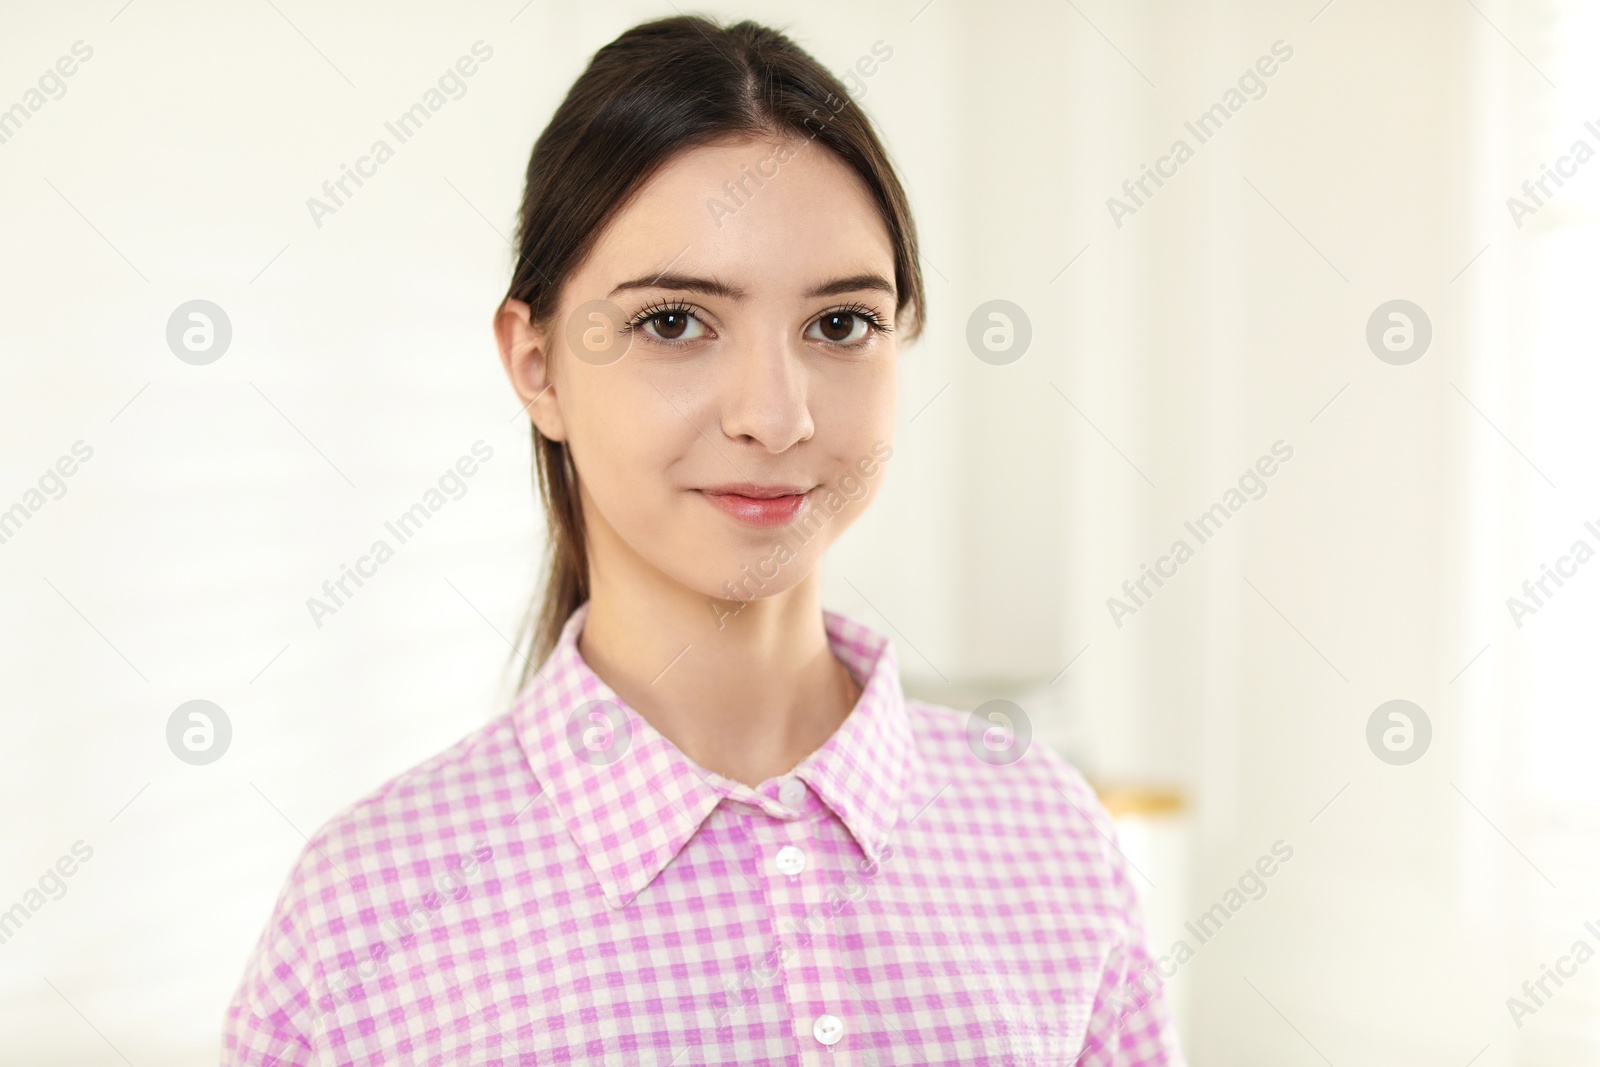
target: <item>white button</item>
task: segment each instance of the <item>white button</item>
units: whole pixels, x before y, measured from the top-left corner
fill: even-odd
[[[813,1028],[813,1034],[820,1043],[830,1046],[837,1043],[843,1036],[843,1028],[842,1021],[837,1017],[826,1013],[815,1020]]]
[[[804,852],[795,845],[786,845],[779,849],[775,857],[775,861],[779,870],[786,875],[793,876],[803,871],[806,865],[806,857]]]
[[[797,778],[787,778],[779,787],[779,799],[786,807],[797,807],[803,803],[807,792],[805,784]]]

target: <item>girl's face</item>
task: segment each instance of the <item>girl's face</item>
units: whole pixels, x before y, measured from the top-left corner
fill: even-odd
[[[677,584],[715,600],[746,600],[787,590],[812,572],[821,553],[857,518],[877,492],[892,445],[895,398],[895,274],[891,240],[864,184],[830,150],[804,142],[741,141],[687,150],[663,168],[610,223],[585,261],[568,280],[547,332],[529,325],[527,305],[508,300],[496,323],[507,371],[541,433],[567,442],[577,469],[593,568],[644,564]]]

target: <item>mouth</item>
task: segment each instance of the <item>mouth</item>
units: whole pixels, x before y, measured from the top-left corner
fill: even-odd
[[[800,486],[760,485],[748,483],[739,483],[702,488],[698,491],[714,507],[743,524],[755,527],[771,527],[784,525],[794,520],[806,506],[809,489]]]

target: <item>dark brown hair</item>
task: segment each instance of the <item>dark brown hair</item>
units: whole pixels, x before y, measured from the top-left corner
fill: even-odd
[[[904,191],[873,128],[842,82],[781,32],[747,20],[725,27],[698,16],[676,16],[638,25],[597,51],[533,146],[518,223],[517,263],[507,296],[529,304],[533,323],[549,338],[561,335],[549,329],[566,280],[580,265],[606,225],[659,169],[682,151],[731,138],[797,138],[817,142],[834,152],[865,183],[888,231],[894,250],[898,308],[909,319],[898,324],[901,335],[914,340],[924,323],[924,295],[915,230]],[[545,438],[535,426],[532,431],[537,485],[546,507],[548,530],[545,590],[527,611],[517,648],[532,635],[519,690],[552,650],[566,621],[588,597],[588,560],[575,466],[566,443]]]

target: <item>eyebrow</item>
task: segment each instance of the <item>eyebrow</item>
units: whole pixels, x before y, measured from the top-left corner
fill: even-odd
[[[624,291],[643,289],[669,289],[695,292],[737,301],[748,295],[747,290],[713,278],[682,274],[662,273],[626,281],[616,286],[609,295],[614,296]],[[880,291],[892,297],[897,296],[895,286],[881,275],[868,272],[831,279],[807,290],[803,295],[807,299],[868,290]]]

